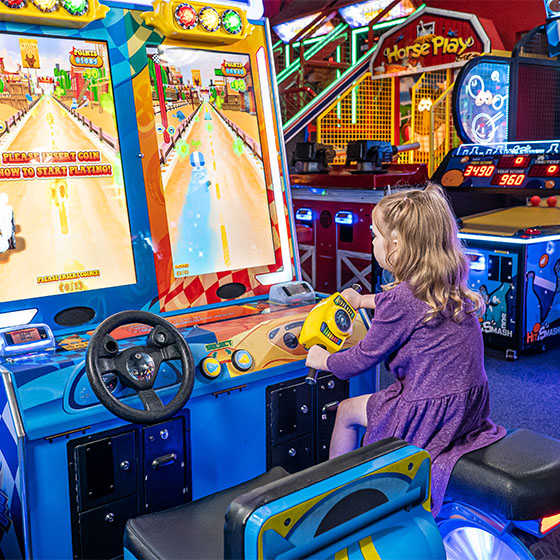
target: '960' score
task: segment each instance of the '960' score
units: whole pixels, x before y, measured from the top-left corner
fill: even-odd
[[[491,184],[501,186],[521,186],[523,183],[526,177],[525,173],[502,173],[500,174],[496,174],[492,179]]]

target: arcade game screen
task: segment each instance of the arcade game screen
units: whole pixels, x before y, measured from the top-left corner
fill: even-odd
[[[248,55],[173,47],[161,47],[147,50],[166,210],[175,278],[269,265],[275,262],[271,220],[268,201],[250,59]]]
[[[0,179],[0,288],[4,301],[8,301],[131,284],[136,282],[128,212],[125,194],[107,48],[105,43],[79,40],[10,34],[0,34]]]
[[[461,78],[461,84],[457,91],[459,113],[457,117],[467,139],[479,144],[487,144],[507,141],[508,137],[509,93],[510,69],[509,62],[496,62],[479,63]]]

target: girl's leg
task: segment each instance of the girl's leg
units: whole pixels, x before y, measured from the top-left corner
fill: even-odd
[[[358,440],[360,427],[367,427],[367,403],[371,395],[368,394],[344,400],[340,403],[338,408],[330,445],[329,458],[333,458],[358,448],[359,444]]]

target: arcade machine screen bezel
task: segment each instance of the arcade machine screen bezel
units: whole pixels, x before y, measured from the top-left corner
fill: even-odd
[[[67,47],[71,50],[73,45],[102,45],[106,58],[109,82],[107,91],[111,93],[117,139],[119,148],[114,157],[114,162],[120,165],[124,198],[124,216],[128,222],[124,224],[128,238],[126,242],[130,252],[126,274],[126,281],[109,283],[101,286],[95,286],[95,275],[81,277],[82,270],[53,270],[51,275],[45,272],[44,277],[51,277],[52,281],[59,293],[46,293],[40,296],[22,296],[8,300],[4,296],[0,309],[0,326],[9,326],[29,323],[30,321],[47,323],[56,331],[102,319],[117,311],[128,308],[140,308],[155,295],[156,289],[150,238],[148,216],[144,205],[133,202],[140,196],[145,200],[140,166],[123,162],[123,151],[131,150],[130,119],[130,112],[120,110],[126,103],[127,94],[122,87],[115,87],[115,74],[113,70],[111,46],[107,40],[78,36],[1,31],[0,38],[11,37],[36,41],[51,41],[55,45],[64,45],[61,51]],[[19,236],[23,237],[25,233],[18,229],[16,215],[16,251]],[[63,151],[56,148],[53,138],[53,149],[40,151]],[[68,188],[68,197],[72,191]],[[90,289],[88,282],[93,284]],[[61,200],[58,204],[60,210]]]
[[[468,61],[460,71],[453,89],[452,109],[458,135],[463,143],[493,144],[507,141],[510,135],[511,91],[510,83],[512,74],[511,59],[487,56]],[[473,130],[481,125],[483,131],[487,128],[493,133],[487,133],[487,139]],[[483,72],[477,71],[478,66]]]
[[[158,298],[151,303],[149,310],[177,313],[192,308],[204,306],[208,308],[237,303],[266,296],[272,284],[292,280],[295,275],[293,240],[290,229],[290,217],[285,208],[291,203],[289,193],[285,186],[286,172],[281,142],[281,133],[277,117],[277,95],[270,80],[272,61],[262,44],[270,41],[264,26],[255,23],[253,33],[240,42],[210,49],[217,56],[242,55],[250,61],[259,131],[259,142],[261,147],[269,218],[266,235],[272,234],[274,254],[272,263],[248,267],[176,278],[174,274],[171,259],[172,255],[166,208],[155,188],[147,188],[148,205],[157,264],[156,269],[158,289]],[[148,43],[145,50],[147,58],[158,47],[169,47],[195,51],[210,51],[207,45],[167,43],[162,45]],[[150,109],[155,131],[156,126],[152,105]],[[148,82],[152,89],[152,80],[146,73]],[[163,181],[159,187],[163,191]]]

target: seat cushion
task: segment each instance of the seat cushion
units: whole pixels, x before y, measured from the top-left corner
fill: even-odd
[[[128,521],[125,528],[124,545],[136,558],[150,560],[160,559],[173,560],[198,560],[224,558],[224,517],[226,509],[234,498],[253,489],[282,478],[288,474],[285,470],[279,467],[275,467],[266,473],[241,484],[206,497],[171,509],[141,516]]]
[[[460,458],[453,469],[446,495],[446,499],[461,501],[479,508],[484,511],[495,513],[512,520],[530,520],[557,514],[560,510],[560,441],[526,429],[518,429],[508,434],[502,439],[486,447],[469,453]]]

